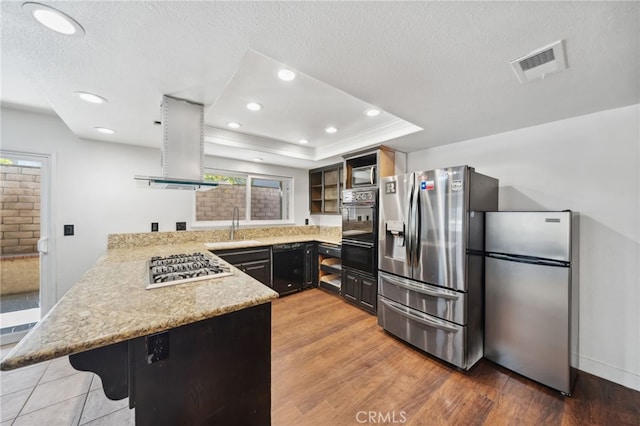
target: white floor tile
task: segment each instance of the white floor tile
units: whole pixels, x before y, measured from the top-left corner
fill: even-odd
[[[19,413],[22,408],[33,390],[32,388],[28,388],[20,391],[1,396],[0,399],[0,421],[4,422],[4,421],[15,418]]]
[[[82,395],[60,402],[18,417],[13,424],[15,426],[74,426],[78,424],[82,409],[85,399],[85,395]]]
[[[101,379],[97,374],[94,374],[90,389],[91,390],[101,389],[103,388],[102,384]]]
[[[29,413],[80,395],[84,396],[89,390],[91,379],[91,373],[84,373],[79,373],[63,378],[46,383],[38,385],[24,407],[22,413]],[[81,414],[79,410],[78,416]]]
[[[13,343],[9,344],[0,346],[0,359],[2,359],[9,353],[11,349],[16,346],[17,343]]]
[[[80,422],[82,424],[110,414],[123,408],[128,408],[129,399],[125,398],[121,400],[115,401],[108,399],[105,395],[103,389],[98,389],[89,392],[82,414]]]
[[[39,384],[45,383],[79,373],[80,371],[73,368],[70,363],[68,357],[62,357],[51,361],[51,362],[41,379]]]
[[[135,426],[135,409],[124,408],[113,413],[103,417],[101,417],[88,423],[80,424],[86,426]]]
[[[32,365],[14,370],[7,371],[0,373],[0,395],[3,395],[16,392],[23,389],[32,388],[37,384],[50,363],[48,362]]]

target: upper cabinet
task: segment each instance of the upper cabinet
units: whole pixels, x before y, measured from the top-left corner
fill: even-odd
[[[315,169],[309,171],[309,188],[310,210],[310,214],[340,214],[342,191],[344,189],[343,180],[343,171],[341,162],[327,167]]]
[[[347,189],[361,186],[377,186],[381,177],[391,176],[406,173],[406,153],[398,152],[384,146],[379,147],[367,150],[344,155],[344,164],[345,186]]]

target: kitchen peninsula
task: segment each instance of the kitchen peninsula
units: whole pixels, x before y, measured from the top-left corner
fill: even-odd
[[[112,235],[109,239],[109,250],[84,275],[2,362],[0,369],[9,370],[68,355],[74,368],[94,372],[102,377],[104,393],[111,399],[129,398],[130,408],[136,408],[136,424],[187,424],[220,422],[229,425],[229,419],[249,424],[270,424],[271,303],[277,293],[231,266],[231,275],[146,290],[145,285],[148,279],[147,261],[153,256],[200,252],[212,257],[207,247],[230,246],[220,240],[220,235],[203,232],[173,233]],[[333,240],[309,229],[304,235],[284,235],[257,234],[265,244],[296,240]],[[247,246],[240,239],[233,246]]]

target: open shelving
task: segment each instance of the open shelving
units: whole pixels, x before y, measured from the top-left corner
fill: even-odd
[[[319,287],[340,295],[341,289],[342,270],[341,265],[341,250],[339,245],[318,244],[318,285]]]
[[[343,170],[341,162],[333,165],[309,171],[309,189],[310,211],[313,214],[339,214],[341,205],[341,195],[343,187],[343,178],[342,176]]]

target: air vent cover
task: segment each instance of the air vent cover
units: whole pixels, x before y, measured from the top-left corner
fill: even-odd
[[[519,81],[523,84],[529,81],[543,78],[548,74],[561,71],[567,68],[567,64],[564,46],[564,41],[561,40],[541,48],[519,58],[515,59],[510,62],[515,73]]]

